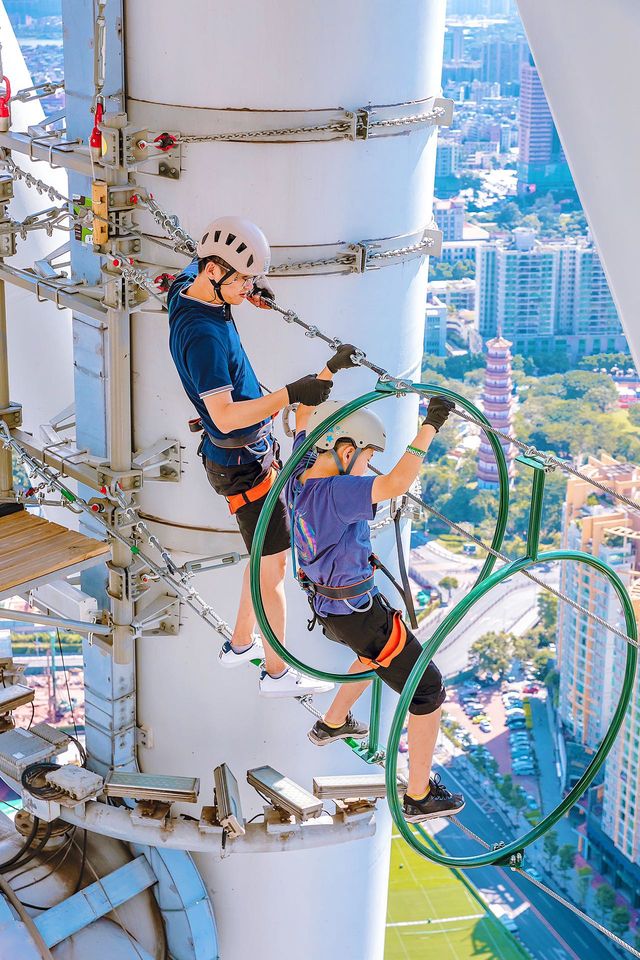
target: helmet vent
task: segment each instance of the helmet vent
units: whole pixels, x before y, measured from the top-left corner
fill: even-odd
[[[202,238],[201,242],[202,244],[206,243],[206,241],[209,235],[209,232],[206,232]]]
[[[239,245],[236,249],[236,253],[241,253],[245,251],[247,248],[246,244],[243,242],[239,244]]]
[[[214,242],[217,243],[219,242],[221,232],[220,230],[216,230],[214,233]]]
[[[227,239],[226,237],[225,244],[228,246],[230,246],[236,238],[236,234],[228,234]]]
[[[248,259],[247,263],[247,267],[251,267],[253,265],[254,261],[254,259],[253,254],[251,254]]]

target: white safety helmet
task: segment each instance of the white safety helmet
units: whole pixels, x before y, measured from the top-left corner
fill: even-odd
[[[259,276],[268,272],[271,259],[269,244],[263,232],[256,224],[242,217],[228,216],[218,218],[208,225],[197,247],[197,255],[198,259],[216,256],[226,262],[234,271],[250,276]]]
[[[351,439],[358,450],[370,447],[379,452],[384,452],[386,444],[386,434],[384,425],[378,416],[367,408],[363,408],[349,415],[343,420],[336,424],[320,438],[316,445],[317,450],[326,451],[333,450],[337,442],[343,439]],[[317,427],[329,416],[344,406],[344,402],[333,400],[327,400],[314,408],[309,418],[307,429],[307,433],[311,433]]]

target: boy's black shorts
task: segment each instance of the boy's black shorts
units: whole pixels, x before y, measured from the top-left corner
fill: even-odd
[[[318,617],[328,638],[348,646],[357,656],[375,660],[385,646],[393,628],[394,610],[383,595],[377,594],[373,599],[372,606],[368,611]],[[409,713],[420,715],[433,713],[446,700],[446,692],[440,672],[434,663],[430,662],[423,675],[409,707]],[[403,650],[386,668],[380,667],[375,670],[381,680],[399,694],[402,690],[411,671],[422,651],[422,646],[407,627],[407,641]]]
[[[223,466],[207,458],[203,458],[205,468],[209,482],[216,492],[222,496],[229,496],[244,492],[261,482],[268,472],[275,457],[270,456],[265,459],[235,466]],[[263,556],[269,556],[288,550],[290,546],[290,528],[288,511],[282,493],[272,514],[264,543]],[[242,506],[235,514],[239,529],[247,550],[250,552],[259,516],[268,494],[258,500]]]

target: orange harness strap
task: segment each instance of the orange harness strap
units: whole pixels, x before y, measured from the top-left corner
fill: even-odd
[[[377,660],[372,660],[359,656],[358,658],[362,664],[372,669],[383,668],[387,668],[391,663],[404,649],[407,641],[407,632],[406,627],[402,620],[401,615],[399,611],[395,611],[393,625],[391,633],[387,642],[379,654]]]
[[[244,492],[230,496],[225,498],[227,502],[230,512],[233,515],[244,506],[260,499],[266,495],[272,487],[277,476],[279,467],[274,462],[267,475],[255,486]]]

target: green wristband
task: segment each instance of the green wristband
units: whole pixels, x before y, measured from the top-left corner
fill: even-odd
[[[406,452],[411,454],[422,459],[427,456],[427,451],[421,449],[413,446],[409,444],[406,448]]]

